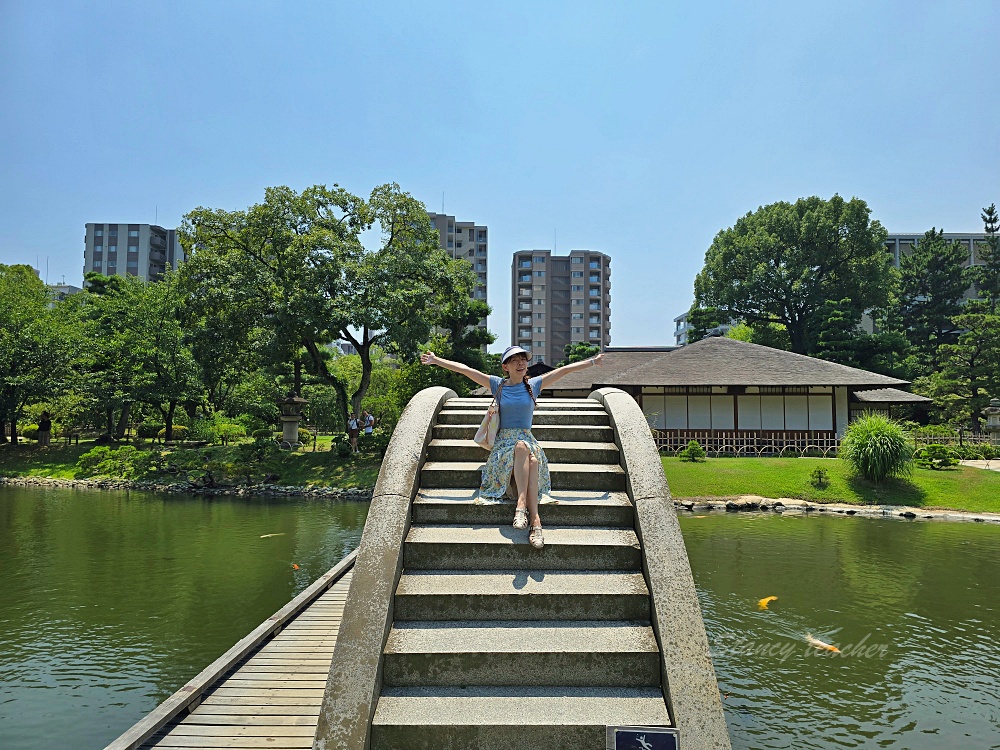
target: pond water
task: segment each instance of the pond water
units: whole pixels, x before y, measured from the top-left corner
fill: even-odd
[[[715,513],[700,517],[682,513],[680,520],[701,601],[734,748],[739,750],[865,748],[935,749],[940,748],[1000,748],[1000,525],[928,522],[796,515]],[[807,634],[841,649],[841,656],[807,644]],[[760,610],[759,599],[778,597]]]
[[[318,500],[167,496],[138,493],[29,489],[0,486],[0,749],[15,750],[62,748],[102,748],[358,546],[369,503]]]
[[[682,513],[681,523],[703,609],[734,747],[740,750],[779,748],[1000,748],[1000,526],[794,515],[713,513],[700,517]],[[0,487],[0,749],[102,748],[352,550],[359,540],[369,504],[318,500],[211,498]],[[807,645],[806,634],[841,648],[841,656]],[[759,599],[777,596],[761,611]]]

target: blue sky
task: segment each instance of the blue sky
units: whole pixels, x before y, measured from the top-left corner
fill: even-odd
[[[589,247],[612,255],[612,345],[672,344],[673,318],[691,305],[693,279],[715,234],[758,205],[810,195],[861,197],[889,231],[981,231],[980,209],[1000,199],[1000,3],[923,2],[539,3],[32,2],[0,0],[0,262],[48,265],[49,282],[81,283],[84,223],[94,221],[176,224],[195,206],[241,209],[261,199],[266,185],[335,183],[364,196],[377,184],[394,180],[432,209],[446,212],[490,227],[490,326],[502,347],[510,333],[509,289],[512,252],[557,245],[558,253]]]

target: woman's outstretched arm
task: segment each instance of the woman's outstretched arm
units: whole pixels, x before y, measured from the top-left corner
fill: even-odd
[[[432,352],[429,351],[422,354],[420,358],[422,364],[429,365],[436,365],[463,375],[481,386],[490,387],[490,376],[482,372],[463,364],[438,357]]]
[[[546,388],[566,375],[578,370],[583,369],[597,365],[603,365],[603,353],[599,353],[594,357],[563,366],[542,375],[541,387]]]

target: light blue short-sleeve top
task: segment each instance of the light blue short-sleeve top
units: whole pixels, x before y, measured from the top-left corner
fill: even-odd
[[[500,411],[500,429],[523,428],[528,429],[532,427],[534,404],[529,394],[523,384],[505,385],[501,394]],[[542,377],[529,378],[529,384],[537,400],[540,391]],[[490,376],[491,393],[495,396],[500,384],[504,379],[498,376]]]

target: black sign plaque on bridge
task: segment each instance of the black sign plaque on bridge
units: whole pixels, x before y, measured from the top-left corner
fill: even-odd
[[[622,726],[607,726],[607,750],[679,750],[679,734],[677,729],[664,727]]]

